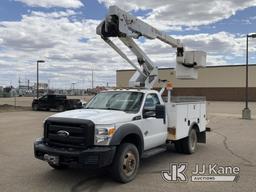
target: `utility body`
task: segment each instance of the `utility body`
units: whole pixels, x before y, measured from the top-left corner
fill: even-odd
[[[197,78],[197,69],[204,66],[206,62],[206,53],[199,51],[186,51],[180,41],[175,39],[147,24],[115,6],[111,6],[107,17],[97,28],[97,32],[102,38],[107,43],[121,56],[136,69],[136,73],[132,77],[129,82],[130,89],[121,89],[105,91],[98,94],[88,102],[85,109],[74,110],[56,114],[51,116],[44,121],[44,136],[36,140],[34,144],[34,152],[36,158],[47,161],[49,165],[57,169],[75,166],[76,167],[110,167],[112,177],[119,182],[127,183],[135,178],[142,158],[146,158],[166,150],[168,144],[174,143],[177,152],[191,154],[196,151],[198,142],[206,143],[206,105],[205,100],[192,98],[175,98],[171,97],[170,87],[163,81],[163,87],[160,92],[151,89],[158,80],[158,71],[156,66],[138,46],[133,39],[143,36],[149,39],[157,38],[177,49],[177,61],[176,70],[177,78],[186,79],[193,79]],[[137,56],[139,67],[134,63],[111,41],[110,37],[117,37]],[[162,94],[167,86],[168,97],[165,103]]]

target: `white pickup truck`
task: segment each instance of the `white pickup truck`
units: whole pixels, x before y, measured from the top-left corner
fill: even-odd
[[[177,151],[189,154],[196,152],[198,142],[202,143],[206,143],[206,106],[205,101],[173,101],[165,103],[158,91],[143,89],[124,89],[122,90],[113,90],[100,93],[90,100],[85,109],[74,110],[55,114],[46,119],[44,123],[44,137],[36,140],[34,144],[34,153],[36,158],[47,161],[52,168],[60,169],[68,167],[111,167],[111,174],[115,180],[125,183],[131,181],[136,177],[141,159],[165,151],[168,143],[174,143]]]

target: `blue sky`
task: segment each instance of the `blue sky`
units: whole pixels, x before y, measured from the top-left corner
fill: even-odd
[[[132,68],[124,61],[96,35],[95,29],[107,13],[108,7],[114,4],[140,17],[147,22],[173,36],[182,40],[187,48],[207,51],[208,55],[207,65],[222,65],[243,64],[245,60],[245,35],[256,31],[256,0],[250,0],[223,0],[208,1],[192,0],[171,1],[165,0],[131,0],[126,2],[118,0],[19,0],[2,0],[0,4],[0,85],[17,85],[18,79],[25,82],[26,80],[35,81],[35,61],[42,58],[47,62],[40,67],[40,81],[45,82],[50,81],[53,88],[69,88],[74,81],[79,88],[90,86],[90,75],[93,67],[97,85],[105,85],[108,81],[109,85],[115,85],[115,70],[119,69]],[[175,67],[175,50],[157,40],[137,41],[159,67]],[[256,39],[250,39],[250,63],[256,63]]]

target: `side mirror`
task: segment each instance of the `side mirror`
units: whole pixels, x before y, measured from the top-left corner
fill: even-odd
[[[88,103],[82,100],[80,100],[80,103],[82,108],[86,108],[86,106]]]
[[[156,117],[156,114],[154,110],[143,110],[143,118],[146,118],[144,119],[152,117]]]
[[[166,111],[165,110],[165,105],[156,105],[156,111],[155,109],[156,114],[156,118],[159,119],[164,119],[165,122]]]

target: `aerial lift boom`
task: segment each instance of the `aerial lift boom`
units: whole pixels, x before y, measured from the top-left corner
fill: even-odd
[[[136,43],[133,39],[137,39],[142,36],[148,39],[158,39],[167,44],[177,49],[176,58],[176,77],[182,79],[197,79],[197,68],[204,67],[206,62],[206,53],[201,51],[185,51],[183,46],[180,40],[173,38],[165,33],[160,31],[141,20],[135,17],[121,9],[116,6],[111,6],[105,20],[101,22],[97,29],[97,34],[101,36],[104,41],[108,44],[122,57],[136,69],[135,73],[132,77],[129,82],[129,87],[144,87],[150,89],[154,86],[155,83],[158,79],[158,70],[156,65],[152,61],[145,53]],[[139,68],[135,63],[129,59],[123,51],[112,41],[111,41],[110,37],[117,37],[136,55],[139,66]]]

